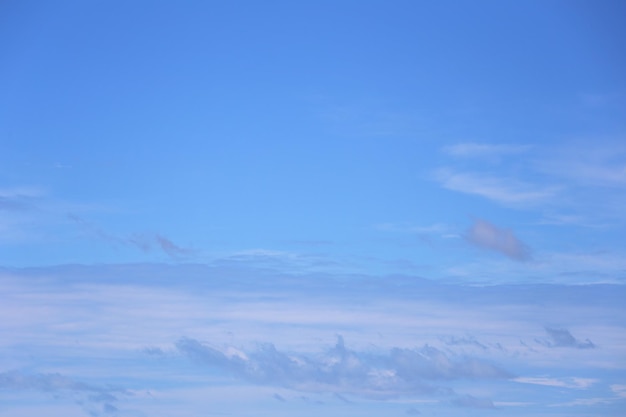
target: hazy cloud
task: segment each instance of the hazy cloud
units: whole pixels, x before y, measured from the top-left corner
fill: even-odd
[[[281,402],[286,402],[286,399],[279,394],[278,393],[274,393],[273,396],[273,398]]]
[[[467,241],[477,246],[501,253],[512,259],[519,261],[525,261],[531,259],[530,251],[527,245],[518,239],[510,230],[497,227],[491,223],[478,218],[466,233],[465,237]]]
[[[15,187],[17,188],[0,189],[0,210],[11,211],[24,211],[32,209],[34,206],[34,202],[43,195],[42,191],[38,189],[30,187]]]
[[[490,399],[482,398],[478,398],[468,395],[452,400],[452,404],[462,407],[474,408],[481,409],[494,409],[495,407],[494,403]]]
[[[166,254],[172,258],[179,258],[191,254],[192,250],[177,245],[168,238],[159,234],[135,234],[128,236],[120,236],[106,231],[94,223],[74,214],[70,213],[67,217],[89,234],[99,239],[113,244],[133,247],[145,252],[149,252],[155,248]]]
[[[457,157],[483,157],[487,156],[490,157],[522,153],[530,149],[529,145],[492,144],[479,143],[460,143],[442,148],[443,151],[448,154]]]
[[[160,248],[167,254],[171,257],[176,258],[190,254],[191,252],[190,250],[177,245],[167,238],[159,234],[154,236],[154,239]]]
[[[118,409],[112,403],[118,401],[118,396],[128,396],[128,391],[118,388],[102,387],[89,384],[69,378],[57,373],[34,374],[30,374],[14,371],[0,373],[0,389],[10,391],[33,391],[45,393],[49,393],[59,396],[67,395],[78,403],[82,405],[85,412],[92,416],[96,416],[100,415],[99,410],[107,414],[117,413]]]
[[[611,389],[613,393],[615,393],[618,397],[622,398],[626,398],[626,384],[615,384],[610,386]]]
[[[546,174],[572,181],[572,185],[598,187],[609,187],[621,190],[626,183],[626,146],[622,137],[617,141],[593,140],[570,144],[568,146],[554,149],[536,163],[538,170]]]

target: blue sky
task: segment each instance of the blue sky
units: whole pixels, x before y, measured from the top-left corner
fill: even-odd
[[[618,1],[437,2],[375,1],[260,2],[70,1],[7,1],[0,8],[0,284],[2,291],[0,335],[0,415],[127,416],[259,415],[260,410],[269,415],[444,416],[496,414],[550,416],[621,416],[626,406],[626,311],[621,301],[626,295],[626,53],[625,5]]]

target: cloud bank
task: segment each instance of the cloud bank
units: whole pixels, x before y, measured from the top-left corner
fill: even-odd
[[[231,348],[220,350],[190,338],[180,339],[176,344],[177,350],[183,355],[217,370],[226,372],[238,378],[255,383],[313,392],[334,392],[376,398],[384,397],[432,395],[450,395],[454,392],[449,388],[437,385],[443,381],[462,379],[507,379],[513,377],[510,373],[483,360],[470,357],[451,357],[439,349],[427,345],[413,349],[395,347],[385,353],[359,352],[346,348],[343,339],[340,335],[336,344],[332,349],[317,355],[281,352],[271,343],[261,344],[255,351],[245,352]]]
[[[0,390],[13,391],[32,391],[52,394],[55,396],[65,396],[70,397],[86,411],[90,416],[95,417],[102,415],[111,415],[117,413],[118,409],[114,404],[122,397],[128,396],[129,392],[123,389],[111,387],[103,387],[85,383],[62,375],[58,373],[46,373],[30,374],[16,371],[0,372]]]

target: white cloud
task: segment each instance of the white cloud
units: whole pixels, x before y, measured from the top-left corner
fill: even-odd
[[[597,383],[597,379],[589,378],[578,378],[574,377],[570,378],[561,378],[539,377],[518,377],[513,379],[513,381],[521,383],[567,388],[576,389],[586,389]]]

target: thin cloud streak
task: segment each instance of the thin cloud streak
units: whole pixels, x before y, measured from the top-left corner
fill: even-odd
[[[445,189],[471,195],[479,196],[505,207],[536,211],[544,218],[548,210],[548,223],[575,225],[623,225],[624,220],[623,207],[626,202],[626,149],[623,138],[612,140],[589,138],[587,142],[575,141],[555,146],[530,146],[526,148],[514,145],[463,143],[442,148],[443,153],[452,158],[453,165],[440,167],[432,172],[431,178]],[[516,156],[512,164],[500,164],[500,159],[506,156]]]
[[[549,188],[535,186],[529,183],[522,182],[518,180],[510,179],[482,174],[461,172],[456,172],[449,169],[439,169],[435,175],[435,179],[445,188],[451,190],[480,196],[504,205],[515,206],[531,206],[547,202],[555,197],[557,189],[553,187]]]
[[[574,377],[570,378],[561,378],[539,377],[518,377],[513,379],[515,382],[527,384],[531,384],[555,387],[575,389],[586,389],[597,383],[598,379],[588,378],[578,378]]]
[[[531,149],[531,145],[490,144],[484,143],[460,143],[442,148],[443,152],[452,156],[459,157],[495,157],[523,153]]]
[[[152,234],[136,234],[126,237],[121,236],[110,233],[101,228],[97,225],[77,215],[71,213],[66,216],[89,234],[101,240],[115,245],[119,245],[135,247],[143,252],[149,252],[155,247],[173,259],[178,259],[193,254],[193,250],[177,245],[168,238],[160,234],[150,235]]]
[[[22,211],[34,209],[34,202],[43,196],[44,196],[44,192],[40,189],[32,187],[14,187],[10,188],[0,189],[0,210],[13,211]]]

